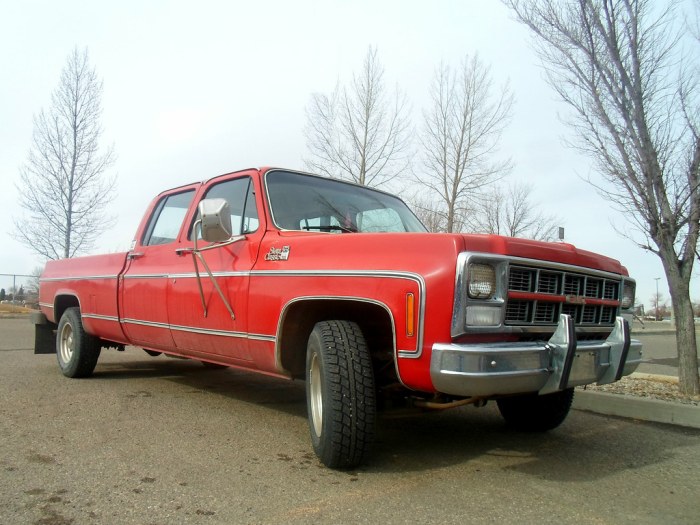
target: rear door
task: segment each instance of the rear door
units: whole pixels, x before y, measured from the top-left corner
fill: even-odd
[[[148,348],[163,350],[174,350],[175,346],[169,325],[168,312],[169,297],[168,292],[170,275],[180,273],[191,268],[187,260],[177,255],[178,241],[189,208],[199,184],[176,189],[161,195],[153,208],[147,223],[140,228],[139,235],[132,250],[127,255],[127,268],[120,277],[120,317],[125,332],[133,343]]]

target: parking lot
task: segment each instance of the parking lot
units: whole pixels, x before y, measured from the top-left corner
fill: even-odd
[[[196,362],[150,356],[132,347],[125,352],[103,351],[93,378],[75,381],[61,376],[53,355],[32,355],[33,329],[26,319],[0,319],[0,511],[3,523],[56,525],[100,523],[166,524],[283,523],[698,523],[700,474],[700,431],[613,418],[574,411],[559,429],[540,436],[507,431],[493,403],[482,409],[467,407],[437,414],[381,418],[379,441],[369,464],[350,473],[327,470],[316,460],[309,441],[303,385],[232,370],[209,370]]]

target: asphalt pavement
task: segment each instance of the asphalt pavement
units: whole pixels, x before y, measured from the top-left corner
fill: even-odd
[[[466,407],[436,414],[380,419],[378,442],[368,464],[348,473],[324,468],[313,455],[308,434],[303,385],[234,370],[210,370],[193,361],[150,357],[134,347],[122,353],[104,350],[92,379],[72,380],[61,376],[54,356],[31,354],[32,332],[26,320],[0,320],[0,522],[11,524],[62,525],[97,524],[367,523],[536,523],[569,524],[631,523],[697,523],[700,462],[700,431],[574,411],[560,428],[545,434],[526,434],[508,431],[492,402],[483,408]]]
[[[669,322],[660,322],[648,321],[642,326],[639,322],[634,322],[631,327],[632,331],[632,337],[641,341],[643,345],[643,356],[644,362],[639,366],[637,371],[643,373],[678,377],[678,362],[675,331],[674,326]],[[700,341],[700,325],[696,325],[696,333]]]

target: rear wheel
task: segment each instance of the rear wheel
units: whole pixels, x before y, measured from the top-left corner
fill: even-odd
[[[346,321],[327,321],[316,324],[308,340],[306,364],[306,387],[308,418],[313,448],[322,463],[331,468],[351,468],[359,465],[368,454],[374,438],[376,422],[376,405],[374,381],[371,360],[362,332],[357,324]]]
[[[574,395],[574,389],[568,389],[562,391],[540,396],[535,394],[520,396],[508,397],[497,400],[498,407],[502,416],[510,426],[518,430],[529,432],[544,432],[558,427],[566,418],[570,410]]]
[[[65,309],[58,326],[56,343],[57,349],[57,360],[62,372],[66,377],[79,378],[91,376],[93,372],[100,354],[101,347],[98,339],[84,331],[79,308],[73,307]]]

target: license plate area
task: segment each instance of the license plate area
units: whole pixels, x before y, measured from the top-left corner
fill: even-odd
[[[605,347],[589,348],[590,349],[581,348],[577,349],[573,361],[571,371],[567,385],[568,388],[596,382],[601,378],[606,369],[610,366],[609,347]]]

